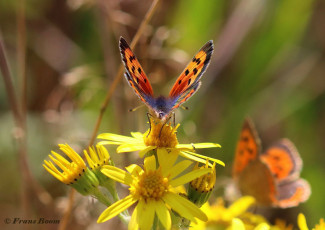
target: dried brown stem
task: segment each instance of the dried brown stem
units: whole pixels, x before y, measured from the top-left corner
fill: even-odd
[[[104,114],[113,94],[119,82],[121,81],[124,69],[123,65],[121,63],[118,69],[118,70],[118,71],[112,83],[109,88],[104,101],[101,106],[100,111],[100,113],[98,117],[92,133],[92,135],[89,142],[89,146],[93,145],[102,120]],[[133,49],[137,43],[145,28],[149,22],[153,15],[157,7],[159,0],[154,0],[147,12],[139,27],[139,28],[132,41],[130,47]],[[69,204],[67,209],[62,219],[59,229],[61,230],[65,230],[67,226],[68,221],[71,214],[73,201],[74,197],[73,192],[74,194],[74,190],[71,190],[70,193],[69,200]]]

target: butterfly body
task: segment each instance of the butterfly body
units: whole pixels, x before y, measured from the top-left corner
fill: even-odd
[[[122,60],[126,70],[125,77],[127,81],[141,101],[145,103],[149,109],[150,112],[153,116],[162,121],[166,121],[170,116],[173,111],[186,101],[197,91],[201,84],[200,80],[210,62],[211,57],[213,50],[213,42],[211,41],[207,42],[199,51],[175,82],[170,92],[168,97],[161,96],[155,97],[150,83],[140,64],[126,41],[121,36],[120,41],[120,49]]]
[[[285,208],[296,206],[300,203],[306,201],[309,197],[311,192],[310,185],[304,179],[300,178],[300,173],[302,169],[302,161],[293,143],[287,139],[280,140],[263,152],[261,150],[261,145],[260,140],[254,127],[250,120],[245,120],[241,132],[236,151],[233,169],[233,177],[237,183],[239,188],[243,194],[253,196],[259,204],[276,207]]]

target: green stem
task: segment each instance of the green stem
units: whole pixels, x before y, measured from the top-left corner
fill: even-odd
[[[97,188],[95,190],[94,188],[93,194],[98,200],[100,202],[108,207],[112,204],[108,197],[104,194]],[[128,213],[123,212],[118,215],[120,219],[123,223],[128,224],[130,220],[130,217]]]

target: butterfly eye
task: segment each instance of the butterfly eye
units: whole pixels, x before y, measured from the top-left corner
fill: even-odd
[[[161,118],[165,115],[164,114],[163,112],[159,112],[158,116],[160,120],[161,119],[163,119]]]

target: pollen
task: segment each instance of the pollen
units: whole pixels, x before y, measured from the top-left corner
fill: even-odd
[[[163,176],[160,169],[152,171],[152,170],[147,171],[143,171],[138,177],[138,180],[135,180],[133,184],[130,188],[130,190],[131,194],[132,194],[139,199],[144,199],[145,201],[150,200],[158,200],[162,197],[164,196],[165,192],[167,192],[169,187],[169,182],[168,178],[164,177]]]
[[[179,124],[174,127],[173,128],[170,124],[166,124],[152,120],[150,120],[151,126],[151,127],[148,131],[144,133],[144,142],[146,146],[152,146],[170,148],[174,148],[178,143],[177,137],[176,135]]]

